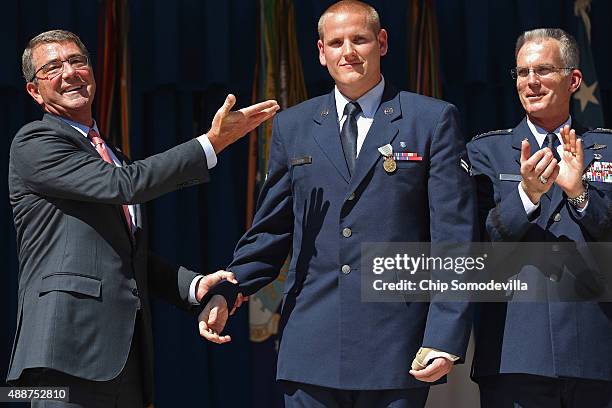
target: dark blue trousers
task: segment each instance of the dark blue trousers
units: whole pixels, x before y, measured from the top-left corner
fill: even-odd
[[[573,378],[556,378],[525,374],[502,374],[478,378],[477,380],[480,390],[481,408],[582,408],[586,407],[593,408],[612,408],[612,382]]]
[[[286,381],[281,381],[284,395],[285,408],[409,408],[424,408],[429,390],[429,386],[409,389],[383,390],[344,390]]]

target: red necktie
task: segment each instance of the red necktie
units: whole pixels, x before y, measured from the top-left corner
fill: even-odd
[[[93,128],[88,132],[88,137],[94,144],[97,151],[104,161],[114,166],[115,165],[111,158],[107,149],[104,141]],[[130,232],[132,231],[132,220],[129,211],[128,205],[122,205],[122,207],[127,225]]]

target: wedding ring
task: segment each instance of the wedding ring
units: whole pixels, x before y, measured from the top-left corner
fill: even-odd
[[[548,179],[541,175],[538,177],[539,181],[543,184],[546,184],[548,181]]]

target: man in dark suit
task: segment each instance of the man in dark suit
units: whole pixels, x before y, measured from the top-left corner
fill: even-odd
[[[512,70],[519,98],[527,115],[514,129],[491,132],[475,137],[467,146],[478,187],[479,211],[484,235],[492,242],[540,242],[542,262],[535,257],[538,273],[529,275],[531,260],[527,260],[528,245],[515,245],[515,252],[507,256],[506,263],[544,289],[545,295],[535,298],[536,302],[513,301],[480,305],[475,324],[476,340],[473,376],[480,386],[482,407],[612,407],[612,304],[587,300],[602,287],[593,283],[597,277],[597,266],[609,277],[609,264],[598,264],[594,242],[607,242],[612,238],[612,185],[605,175],[612,172],[612,131],[604,129],[586,130],[572,120],[569,110],[571,96],[582,85],[577,43],[569,34],[559,29],[536,29],[520,35],[516,47],[516,68]],[[594,177],[597,168],[603,169],[604,177]],[[580,247],[581,251],[568,251],[568,244]]]
[[[224,279],[236,282],[231,274],[221,272],[203,277],[185,268],[169,265],[148,251],[146,215],[141,204],[173,190],[209,181],[208,169],[216,164],[216,154],[275,113],[278,107],[275,101],[269,101],[230,113],[235,98],[230,95],[214,117],[209,133],[146,159],[132,162],[100,136],[91,108],[96,86],[87,49],[76,35],[61,29],[40,34],[30,41],[23,55],[23,70],[27,91],[45,112],[42,120],[29,123],[18,132],[11,145],[9,167],[9,189],[17,236],[20,265],[17,328],[7,381],[26,386],[70,386],[70,407],[138,407],[152,402],[152,339],[149,291],[185,309],[192,309],[212,285]],[[45,400],[33,405],[46,406]]]
[[[230,269],[241,283],[235,289],[251,295],[276,277],[289,250],[293,249],[283,297],[277,378],[283,382],[286,406],[331,407],[349,406],[364,407],[422,407],[426,401],[429,382],[435,382],[449,372],[455,361],[463,357],[471,325],[468,306],[464,303],[387,302],[369,303],[361,301],[361,275],[373,272],[359,269],[362,242],[470,242],[475,236],[475,204],[471,180],[459,164],[464,150],[455,106],[438,100],[396,90],[381,76],[380,59],[387,51],[387,31],[381,29],[377,12],[367,4],[356,1],[341,1],[331,6],[319,19],[319,58],[337,84],[331,93],[307,101],[279,114],[274,122],[268,172],[252,227],[238,243]],[[214,341],[225,324],[228,304],[232,305],[237,292],[221,283],[201,315],[201,334]],[[411,362],[421,347],[416,370],[410,371]]]

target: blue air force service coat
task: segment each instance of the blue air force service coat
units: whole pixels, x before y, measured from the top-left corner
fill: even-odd
[[[537,272],[545,279],[545,296],[537,302],[484,303],[479,305],[475,322],[476,346],[473,373],[474,378],[502,373],[520,373],[556,377],[570,377],[605,380],[612,380],[612,304],[589,300],[610,278],[609,265],[588,248],[589,243],[612,241],[612,167],[597,176],[597,169],[610,167],[612,160],[612,132],[601,129],[585,131],[577,127],[577,132],[584,141],[584,167],[590,195],[588,206],[582,214],[569,204],[563,191],[555,184],[541,199],[539,208],[531,215],[527,215],[519,195],[521,141],[527,136],[533,154],[539,146],[524,119],[516,128],[488,133],[474,138],[468,145],[468,152],[472,167],[472,174],[477,180],[479,215],[484,234],[491,242],[536,242],[550,244],[542,255],[549,262]],[[519,246],[505,258],[505,268],[514,267],[517,273],[526,263],[526,246]],[[568,243],[584,249],[569,256],[564,253]],[[561,291],[569,288],[575,292],[569,295],[560,296]]]
[[[354,174],[350,176],[343,154],[333,92],[307,101],[278,114],[274,121],[268,176],[260,196],[253,225],[238,243],[230,269],[236,274],[240,287],[225,284],[225,296],[231,303],[237,291],[252,294],[276,278],[288,252],[292,250],[288,276],[284,287],[277,378],[341,389],[387,389],[426,386],[409,375],[411,361],[421,345],[437,348],[459,356],[464,354],[471,324],[469,309],[466,304],[433,304],[413,302],[369,303],[361,301],[361,274],[373,272],[360,269],[361,245],[367,242],[470,242],[475,234],[475,205],[472,181],[459,163],[466,148],[459,132],[457,108],[445,102],[405,92],[398,92],[387,86],[356,163]],[[415,152],[423,161],[397,161],[397,171],[388,174],[383,168],[383,157],[377,148],[391,143],[394,152]]]

